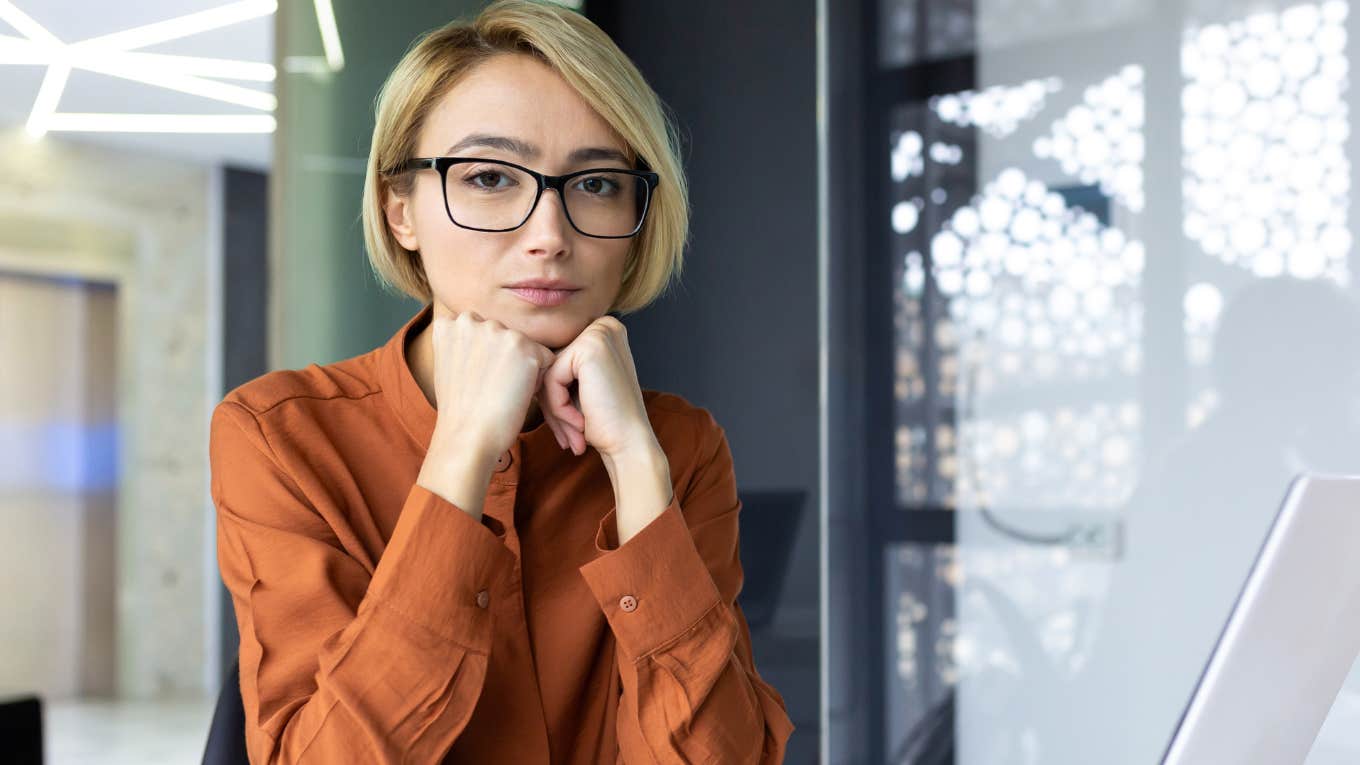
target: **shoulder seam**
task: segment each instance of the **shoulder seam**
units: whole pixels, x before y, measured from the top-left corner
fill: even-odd
[[[267,457],[288,480],[301,496],[306,496],[297,478],[289,467],[279,457],[257,414],[239,402],[231,401],[225,401],[224,403],[239,409],[248,415],[258,432],[261,440],[268,451]],[[316,512],[315,507],[311,507],[312,511]],[[237,427],[241,427],[238,422]]]
[[[266,414],[273,409],[287,402],[298,399],[325,400],[344,399],[357,401],[382,392],[382,388],[377,388],[358,395],[336,394],[338,395],[293,394],[286,397],[257,412],[242,404],[242,408],[246,409],[257,417]]]

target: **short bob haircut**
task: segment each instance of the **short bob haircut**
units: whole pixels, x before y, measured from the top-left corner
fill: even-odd
[[[376,101],[376,120],[365,177],[362,216],[368,259],[380,283],[426,303],[434,299],[418,252],[404,249],[390,231],[383,208],[388,188],[403,196],[413,190],[413,173],[388,175],[400,163],[413,157],[426,117],[445,94],[478,65],[500,54],[529,54],[558,72],[625,142],[635,169],[643,162],[660,176],[644,226],[631,242],[621,288],[610,312],[627,313],[642,309],[664,293],[679,276],[689,232],[689,205],[676,128],[661,101],[632,62],[602,30],[576,11],[540,0],[497,0],[470,21],[457,20],[417,38],[382,86]]]

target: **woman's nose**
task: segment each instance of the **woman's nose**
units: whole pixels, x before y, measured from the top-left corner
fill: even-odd
[[[567,232],[571,225],[568,219],[560,194],[554,189],[545,189],[525,226],[527,232],[533,241],[536,249],[550,249],[555,251],[561,248],[568,236]]]

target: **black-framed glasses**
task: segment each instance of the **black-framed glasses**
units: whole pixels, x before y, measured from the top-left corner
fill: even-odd
[[[406,160],[389,171],[389,175],[430,168],[439,171],[446,211],[451,222],[460,227],[482,232],[503,232],[515,230],[524,224],[533,213],[545,189],[555,189],[561,198],[568,221],[580,234],[596,238],[626,238],[634,236],[641,228],[649,208],[652,192],[659,183],[659,175],[653,171],[612,168],[591,168],[560,175],[546,175],[508,161],[478,158],[426,157]]]

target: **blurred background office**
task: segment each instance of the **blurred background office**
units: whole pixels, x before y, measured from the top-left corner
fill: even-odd
[[[585,0],[568,4],[598,23],[638,65],[680,124],[695,217],[681,289],[626,321],[643,386],[676,392],[711,410],[728,431],[743,499],[743,601],[761,674],[783,694],[795,725],[788,763],[1149,763],[1160,757],[1289,480],[1299,470],[1360,473],[1360,319],[1349,68],[1357,19],[1347,0],[780,0]],[[207,416],[224,392],[269,370],[333,362],[377,347],[419,308],[376,287],[364,257],[358,214],[375,91],[415,35],[483,7],[475,0],[154,0],[123,5],[79,0],[0,0],[0,520],[0,727],[15,742],[40,718],[46,763],[198,762],[238,637],[218,574],[207,468]],[[1336,700],[1309,765],[1360,761],[1360,672]]]

